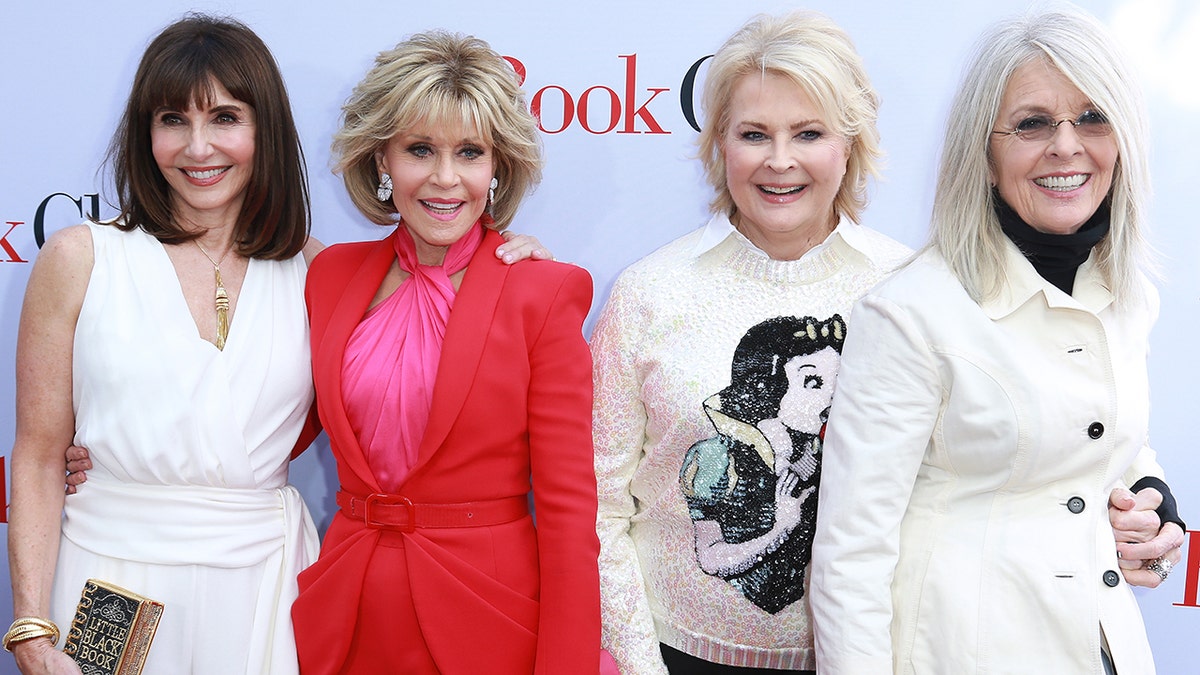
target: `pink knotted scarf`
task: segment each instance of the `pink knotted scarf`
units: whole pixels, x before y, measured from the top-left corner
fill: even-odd
[[[465,268],[483,239],[483,227],[477,224],[447,249],[442,265],[423,265],[418,262],[414,239],[402,222],[394,239],[399,267],[409,275],[389,297],[366,313],[350,337],[345,350],[342,373],[343,396],[349,420],[381,490],[394,493],[417,461],[419,447],[428,423],[438,365],[455,291],[449,277]]]

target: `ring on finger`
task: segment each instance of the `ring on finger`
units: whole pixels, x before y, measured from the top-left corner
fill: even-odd
[[[1146,564],[1146,569],[1158,575],[1161,580],[1165,581],[1168,577],[1174,565],[1171,561],[1164,557],[1159,557]]]

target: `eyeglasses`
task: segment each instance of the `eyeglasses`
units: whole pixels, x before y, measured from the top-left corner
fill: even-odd
[[[1050,140],[1055,134],[1059,125],[1068,122],[1073,125],[1077,134],[1083,138],[1097,138],[1107,136],[1113,131],[1108,119],[1101,113],[1093,110],[1087,110],[1074,119],[1055,120],[1047,115],[1034,115],[1021,120],[1014,129],[1006,131],[1000,130],[993,130],[992,134],[1015,136],[1022,141],[1035,142],[1044,142]]]

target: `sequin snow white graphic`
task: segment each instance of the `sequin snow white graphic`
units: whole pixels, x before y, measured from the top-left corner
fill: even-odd
[[[730,384],[702,404],[718,435],[695,443],[685,455],[679,480],[695,529],[697,563],[705,573],[726,580],[757,606],[773,615],[803,597],[805,572],[809,563],[816,518],[822,439],[845,335],[845,321],[837,314],[823,321],[810,317],[775,317],[751,327],[741,339],[733,355]]]

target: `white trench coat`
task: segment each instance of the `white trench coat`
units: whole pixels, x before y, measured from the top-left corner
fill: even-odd
[[[840,674],[1101,673],[1101,626],[1120,675],[1155,672],[1137,602],[1119,571],[1106,505],[1110,489],[1148,475],[1163,477],[1147,439],[1149,401],[1146,364],[1148,335],[1158,309],[1157,294],[1147,281],[1145,298],[1117,306],[1090,258],[1078,271],[1072,298],[1042,279],[1013,244],[1006,241],[1008,284],[998,297],[977,305],[936,254],[929,251],[868,294],[854,310],[826,437],[811,590],[819,672]]]

